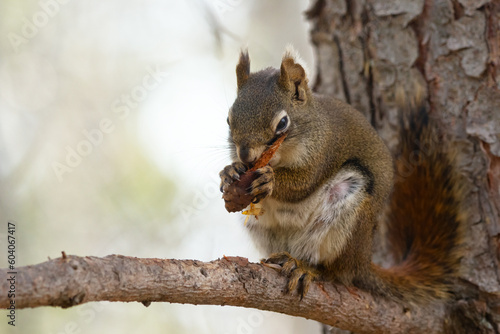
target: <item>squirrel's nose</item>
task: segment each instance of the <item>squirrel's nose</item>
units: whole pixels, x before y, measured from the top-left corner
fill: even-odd
[[[253,154],[252,153],[253,150],[245,146],[243,146],[238,148],[238,155],[241,161],[245,164],[249,164],[253,163],[256,159],[255,155]]]

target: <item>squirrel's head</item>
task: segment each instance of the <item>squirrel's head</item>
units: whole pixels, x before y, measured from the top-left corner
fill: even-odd
[[[312,96],[304,68],[297,62],[291,51],[287,51],[283,57],[280,69],[269,68],[250,74],[250,61],[247,51],[242,51],[236,70],[238,94],[233,106],[229,110],[228,121],[230,132],[230,141],[233,145],[233,160],[238,159],[246,164],[251,164],[259,158],[264,150],[268,147],[282,134],[288,132],[287,137],[271,162],[271,166],[288,165],[288,162],[297,161],[297,154],[291,150],[301,149],[300,138],[303,133],[301,125],[310,121],[307,107],[310,103]],[[291,155],[295,154],[295,158]]]

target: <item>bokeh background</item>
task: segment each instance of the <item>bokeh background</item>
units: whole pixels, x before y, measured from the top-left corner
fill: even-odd
[[[17,265],[31,265],[66,254],[102,256],[113,254],[147,257],[211,260],[226,255],[241,255],[255,262],[261,257],[245,234],[240,215],[226,213],[218,189],[218,173],[228,162],[226,116],[236,92],[234,70],[241,47],[249,46],[253,70],[279,65],[286,44],[293,44],[314,74],[313,51],[309,41],[309,28],[304,15],[310,1],[286,0],[275,1],[211,0],[166,1],[112,0],[107,1],[29,0],[2,0],[0,4],[0,242],[0,267],[7,267],[6,239],[7,221],[15,221],[17,230]],[[6,317],[0,318],[0,332],[26,333],[320,333],[320,326],[314,322],[256,310],[228,307],[181,305],[154,303],[146,309],[141,303],[102,303],[85,304],[65,310],[50,307],[18,310],[15,329],[7,325]]]

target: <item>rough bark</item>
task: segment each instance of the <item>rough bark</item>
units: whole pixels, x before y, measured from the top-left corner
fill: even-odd
[[[463,260],[462,289],[451,309],[453,321],[449,330],[467,333],[500,332],[500,319],[495,298],[479,301],[478,297],[483,293],[496,294],[500,293],[500,218],[500,32],[500,1],[474,0],[408,0],[396,1],[374,0],[317,0],[308,14],[313,24],[312,40],[317,52],[317,66],[316,91],[334,96],[350,103],[366,115],[392,150],[396,147],[398,128],[398,101],[404,100],[410,102],[420,95],[427,99],[432,117],[436,118],[449,147],[457,151],[456,162],[468,185],[466,204],[468,215],[466,250]],[[377,252],[377,262],[389,263],[390,259],[383,250],[383,240]]]
[[[272,311],[315,320],[330,325],[349,329],[359,333],[443,333],[443,318],[447,317],[446,305],[438,303],[424,307],[403,306],[383,299],[375,299],[365,292],[325,283],[313,283],[308,293],[301,301],[296,294],[283,293],[287,281],[274,270],[257,263],[249,263],[246,258],[228,257],[208,263],[194,260],[144,259],[112,255],[103,258],[68,256],[63,257],[35,265],[17,268],[15,274],[9,274],[8,269],[0,269],[0,277],[15,276],[15,299],[8,299],[8,293],[12,283],[3,278],[0,288],[0,308],[7,308],[11,300],[15,300],[16,309],[44,306],[59,306],[65,308],[93,301],[141,302],[147,306],[152,302],[164,302],[240,306]]]

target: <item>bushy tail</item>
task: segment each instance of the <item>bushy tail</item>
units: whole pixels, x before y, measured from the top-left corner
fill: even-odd
[[[426,108],[421,107],[402,115],[401,122],[400,156],[396,157],[396,178],[387,222],[389,247],[397,264],[393,268],[385,269],[374,266],[373,271],[378,285],[384,285],[383,290],[391,292],[394,297],[417,302],[450,297],[452,279],[457,276],[459,270],[465,217],[462,211],[462,197],[464,193],[461,180],[457,174],[453,164],[454,157],[445,146],[438,133],[436,124],[429,118]]]

